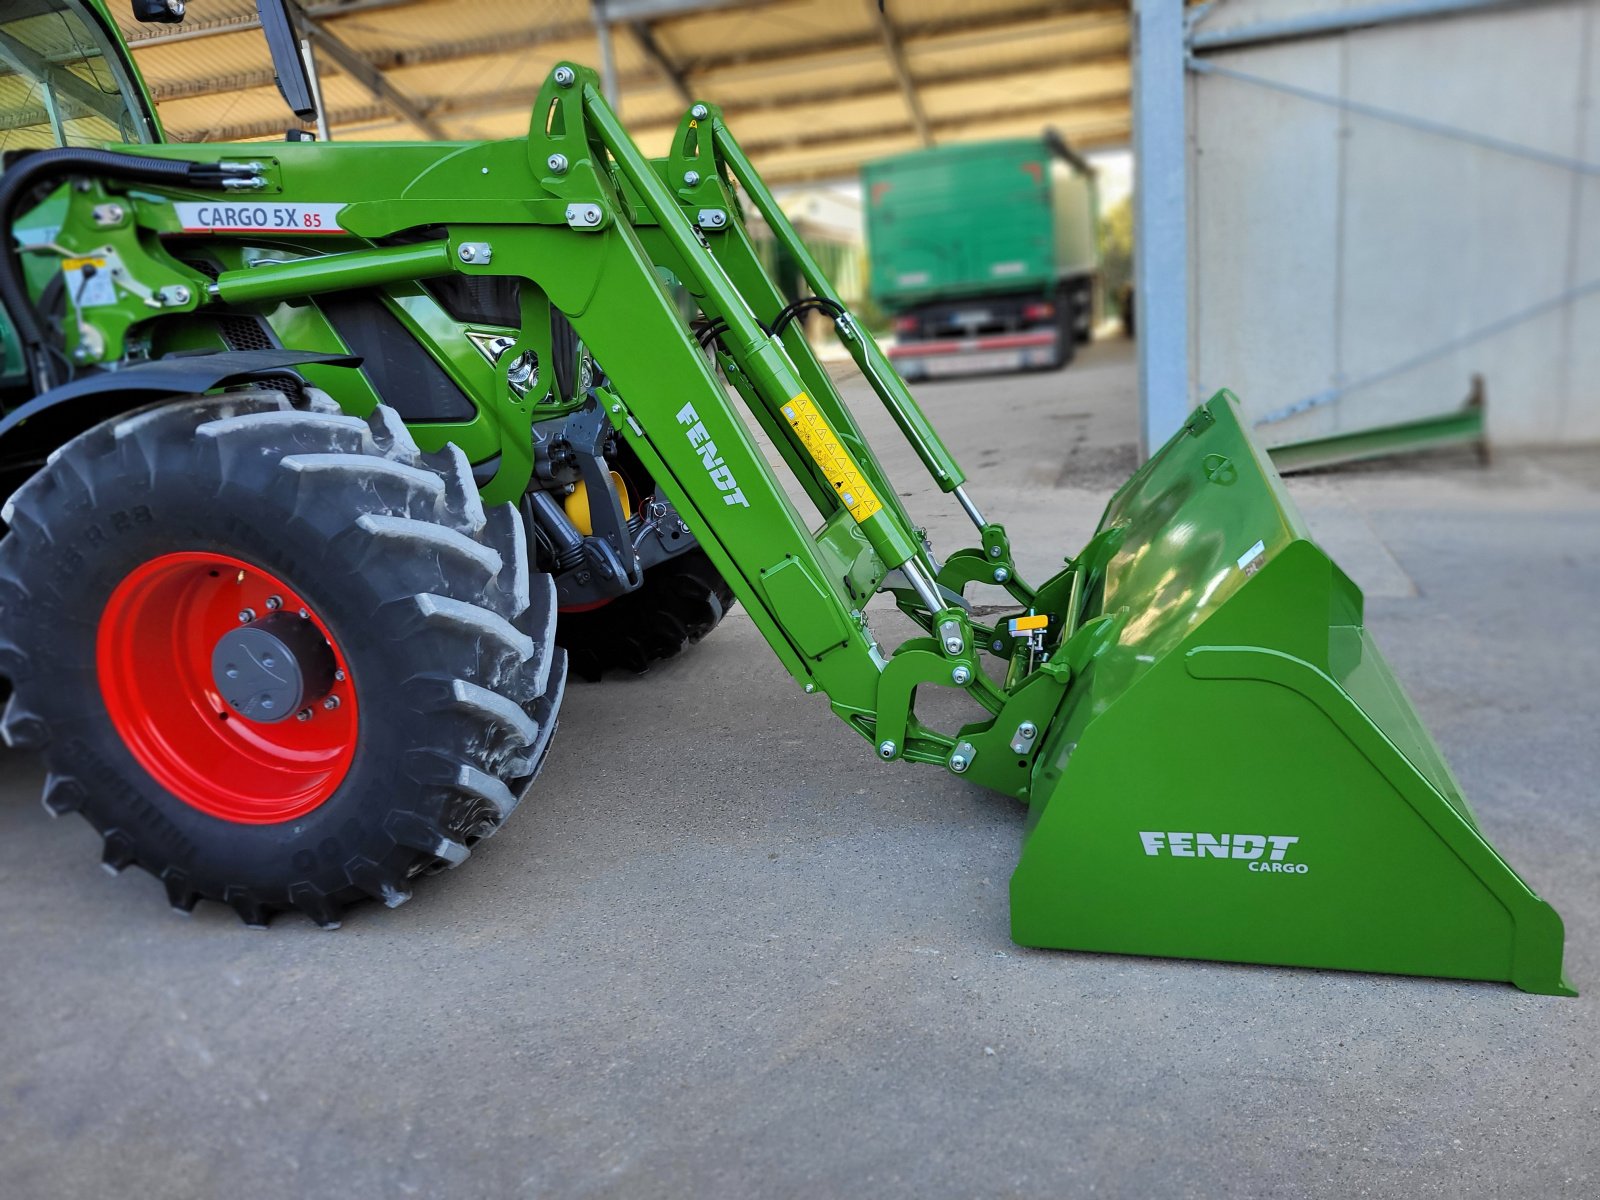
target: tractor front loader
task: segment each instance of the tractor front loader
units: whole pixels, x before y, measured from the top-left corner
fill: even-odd
[[[1012,889],[1013,936],[1023,945],[1489,979],[1563,995],[1561,921],[1488,845],[1443,761],[1363,627],[1360,592],[1317,547],[1227,392],[1213,398],[1116,494],[1089,545],[1037,585],[1019,576],[1005,529],[981,515],[958,465],[880,349],[818,269],[712,104],[688,109],[663,160],[641,155],[585,68],[562,63],[545,80],[525,138],[489,143],[165,145],[99,3],[35,0],[98,31],[141,144],[43,150],[6,164],[0,207],[15,244],[0,272],[25,383],[0,427],[0,459],[25,477],[6,504],[0,555],[0,667],[15,685],[0,732],[46,755],[48,807],[81,810],[104,836],[108,866],[142,865],[164,879],[175,906],[220,899],[254,922],[296,908],[327,924],[362,894],[397,903],[416,874],[457,862],[508,815],[543,760],[562,692],[561,639],[588,673],[643,664],[704,634],[735,597],[804,692],[821,695],[878,758],[930,764],[1026,802],[1027,832]],[[807,309],[821,310],[935,481],[973,520],[975,544],[938,559],[800,329]],[[745,223],[748,205],[794,256],[813,294],[788,304],[760,264]],[[963,690],[987,715],[951,731],[919,720],[915,697],[926,686]],[[897,646],[879,643],[872,604],[895,604],[922,632]],[[802,514],[758,446],[759,429],[807,498]],[[269,39],[293,48],[285,9],[262,2]],[[977,615],[975,585],[1007,598],[1002,620]],[[292,52],[277,67],[292,108],[303,94]],[[688,292],[699,320],[685,322],[674,288]]]

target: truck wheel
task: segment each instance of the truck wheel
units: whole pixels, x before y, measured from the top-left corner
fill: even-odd
[[[1072,291],[1073,323],[1074,338],[1078,344],[1089,344],[1093,337],[1094,286],[1092,282],[1085,281],[1075,285]]]
[[[1055,351],[1048,364],[1034,369],[1047,371],[1060,370],[1071,364],[1075,357],[1078,345],[1075,330],[1075,322],[1071,307],[1073,297],[1070,291],[1063,290],[1056,293],[1056,312],[1054,323],[1056,338]]]
[[[290,908],[333,927],[345,906],[366,896],[398,905],[418,874],[461,863],[475,842],[498,829],[542,764],[556,720],[566,666],[553,641],[554,590],[547,575],[530,575],[520,522],[511,506],[485,512],[459,449],[422,457],[395,413],[381,407],[368,422],[333,411],[297,411],[279,394],[256,390],[163,403],[101,424],[68,443],[6,503],[0,554],[0,669],[14,684],[0,727],[8,745],[41,750],[48,772],[43,801],[51,813],[80,812],[103,837],[103,864],[114,873],[136,864],[162,880],[172,907],[187,912],[202,898],[224,902],[253,927]]]
[[[711,632],[733,605],[733,594],[702,550],[694,548],[649,568],[639,589],[588,610],[561,612],[557,628],[557,640],[567,651],[573,671],[586,680],[598,680],[610,669],[642,674],[655,663],[675,656]]]

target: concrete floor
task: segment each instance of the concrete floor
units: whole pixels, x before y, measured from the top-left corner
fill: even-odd
[[[217,905],[177,919],[150,878],[97,871],[95,838],[81,822],[46,820],[33,761],[12,755],[0,764],[0,1189],[4,1197],[539,1197],[1600,1196],[1600,726],[1594,677],[1600,606],[1600,453],[1507,457],[1487,471],[1457,456],[1297,480],[1291,486],[1334,553],[1368,589],[1370,624],[1463,782],[1493,843],[1564,914],[1577,1001],[1528,996],[1506,986],[1019,950],[1007,940],[1006,885],[1022,832],[1017,806],[932,769],[883,764],[787,677],[738,613],[693,654],[643,679],[573,687],[543,786],[503,833],[400,910],[358,909],[335,934],[292,919],[253,934]],[[1012,526],[1036,575],[1085,540],[1109,489],[1133,464],[1134,378],[1126,346],[1099,346],[1066,373],[927,385],[919,393],[972,470],[974,496]],[[933,528],[947,550],[962,527],[953,515]]]

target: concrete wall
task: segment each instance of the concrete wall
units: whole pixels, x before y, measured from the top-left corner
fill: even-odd
[[[1224,77],[1189,74],[1191,369],[1199,398],[1231,386],[1254,416],[1385,369],[1569,290],[1600,281],[1600,178]],[[1600,164],[1600,51],[1600,1],[1567,0],[1199,53],[1202,62],[1469,130],[1571,159]],[[1527,321],[1262,431],[1272,443],[1441,413],[1460,406],[1475,372],[1485,376],[1492,439],[1504,444],[1600,439],[1600,288]],[[1345,7],[1325,0],[1223,0],[1196,25],[1197,34]]]

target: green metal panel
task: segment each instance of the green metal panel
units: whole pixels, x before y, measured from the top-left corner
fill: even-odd
[[[1012,881],[1013,936],[1027,945],[1511,981],[1528,991],[1575,995],[1561,973],[1561,920],[1486,843],[1445,763],[1361,623],[1360,593],[1314,543],[1263,454],[1240,424],[1234,399],[1222,392],[1113,499],[1101,528],[1122,530],[1119,548],[1090,585],[1098,611],[1128,613],[1121,637],[1072,682],[1037,764],[1024,852]]]
[[[1397,424],[1343,432],[1317,438],[1275,445],[1269,450],[1274,464],[1281,473],[1309,470],[1410,452],[1456,445],[1477,445],[1482,453],[1487,454],[1484,413],[1481,405],[1460,411]]]

